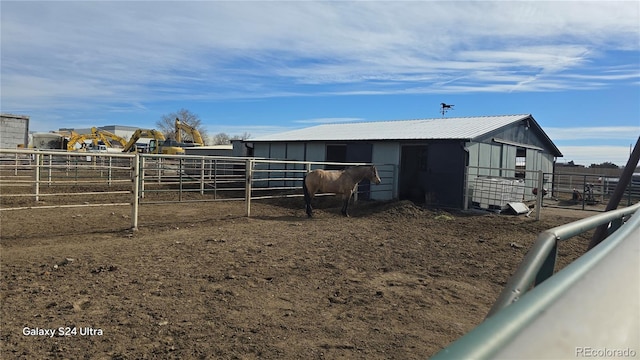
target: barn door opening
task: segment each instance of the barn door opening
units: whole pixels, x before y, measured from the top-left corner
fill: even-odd
[[[425,202],[428,171],[428,162],[427,164],[428,147],[424,145],[407,145],[402,147],[401,154],[401,161],[399,175],[399,184],[398,195],[401,200],[410,200],[419,203]]]

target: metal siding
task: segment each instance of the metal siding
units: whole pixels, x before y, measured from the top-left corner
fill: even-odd
[[[541,156],[542,165],[541,168],[544,173],[544,179],[543,188],[550,190],[552,187],[554,173],[553,175],[553,168],[554,156],[546,153],[542,153]]]
[[[498,169],[502,167],[502,156],[501,154],[502,150],[502,146],[498,145],[491,145],[491,159],[490,161],[492,169],[490,173],[492,177],[493,176],[501,176],[501,171]]]
[[[491,150],[492,148],[490,144],[480,143],[478,149],[478,166],[481,167],[478,171],[478,175],[482,176],[486,176],[490,175],[490,170],[485,168],[491,167]]]
[[[513,146],[507,145],[502,145],[502,162],[501,167],[508,169],[515,169],[513,170],[503,170],[502,177],[515,177],[516,159],[516,154],[517,148]]]
[[[466,147],[468,154],[468,163],[467,161],[468,169],[466,180],[467,195],[470,202],[472,197],[474,186],[475,180],[478,175],[478,171],[477,167],[479,162],[479,152],[480,144],[476,143],[466,143]]]
[[[270,156],[270,143],[255,143],[254,146],[254,156],[260,158],[269,158]]]
[[[287,160],[301,161],[305,160],[305,151],[306,143],[287,143],[286,156]],[[305,164],[285,164],[285,168],[289,170],[305,170]],[[291,178],[302,178],[304,173],[293,172],[287,172],[284,177]],[[284,186],[292,186],[301,185],[301,183],[294,181],[286,181]]]
[[[468,166],[475,167],[479,166],[479,160],[480,144],[476,143],[467,143],[466,147],[468,152]],[[477,174],[477,169],[474,168],[470,174],[476,176]]]
[[[286,159],[287,147],[287,143],[271,143],[269,158],[274,159]],[[285,176],[285,172],[269,172],[267,173],[256,173],[256,177],[255,175],[254,178],[281,178]],[[269,170],[276,170],[285,168],[285,164],[280,164],[268,163],[270,164],[265,164]],[[267,182],[269,187],[284,186],[284,182],[279,180],[271,180]]]
[[[311,161],[325,161],[325,143],[321,142],[311,142],[307,144],[306,159],[304,160]]]
[[[393,179],[388,179],[393,183],[386,185],[384,184],[376,185],[390,190],[372,192],[371,199],[378,200],[390,200],[396,198],[398,179],[397,165],[400,158],[400,145],[396,142],[377,142],[373,144],[372,155],[372,162],[375,164],[393,164],[395,170]]]
[[[290,143],[286,144],[287,148],[286,149],[286,159],[289,160],[302,161],[304,160],[305,150],[305,144],[303,143]]]
[[[531,149],[526,149],[525,166],[525,170],[530,171],[535,171],[542,170],[541,163],[541,153],[539,150]],[[531,189],[537,187],[537,175],[531,172],[527,172],[525,176],[525,187]],[[534,199],[533,194],[529,193],[525,193],[525,200],[530,200]]]
[[[400,156],[400,147],[399,143],[395,142],[377,142],[373,144],[372,155],[372,162],[378,164],[397,164],[399,160]]]

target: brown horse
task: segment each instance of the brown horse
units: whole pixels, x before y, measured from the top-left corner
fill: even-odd
[[[358,183],[364,179],[368,179],[376,184],[381,184],[376,167],[372,165],[370,166],[357,166],[348,168],[344,170],[327,170],[317,169],[307,174],[303,180],[303,189],[306,206],[306,210],[308,217],[312,217],[312,211],[311,202],[317,192],[341,194],[343,202],[342,214],[348,217],[348,207],[350,199]]]

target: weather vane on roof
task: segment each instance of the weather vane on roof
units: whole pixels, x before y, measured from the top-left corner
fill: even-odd
[[[443,117],[446,113],[446,112],[450,110],[455,110],[452,108],[456,105],[451,104],[441,103],[441,107],[440,111]]]

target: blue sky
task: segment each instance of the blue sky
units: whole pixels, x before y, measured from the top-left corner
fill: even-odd
[[[0,1],[1,5],[1,112],[29,115],[31,131],[111,125],[154,127],[161,116],[184,108],[200,116],[209,135],[224,132],[233,135],[249,132],[253,137],[329,122],[439,118],[439,103],[456,104],[448,117],[531,113],[565,156],[559,160],[587,164],[610,161],[623,166],[640,133],[640,1],[494,1],[329,1],[325,2],[233,1],[39,1]]]

